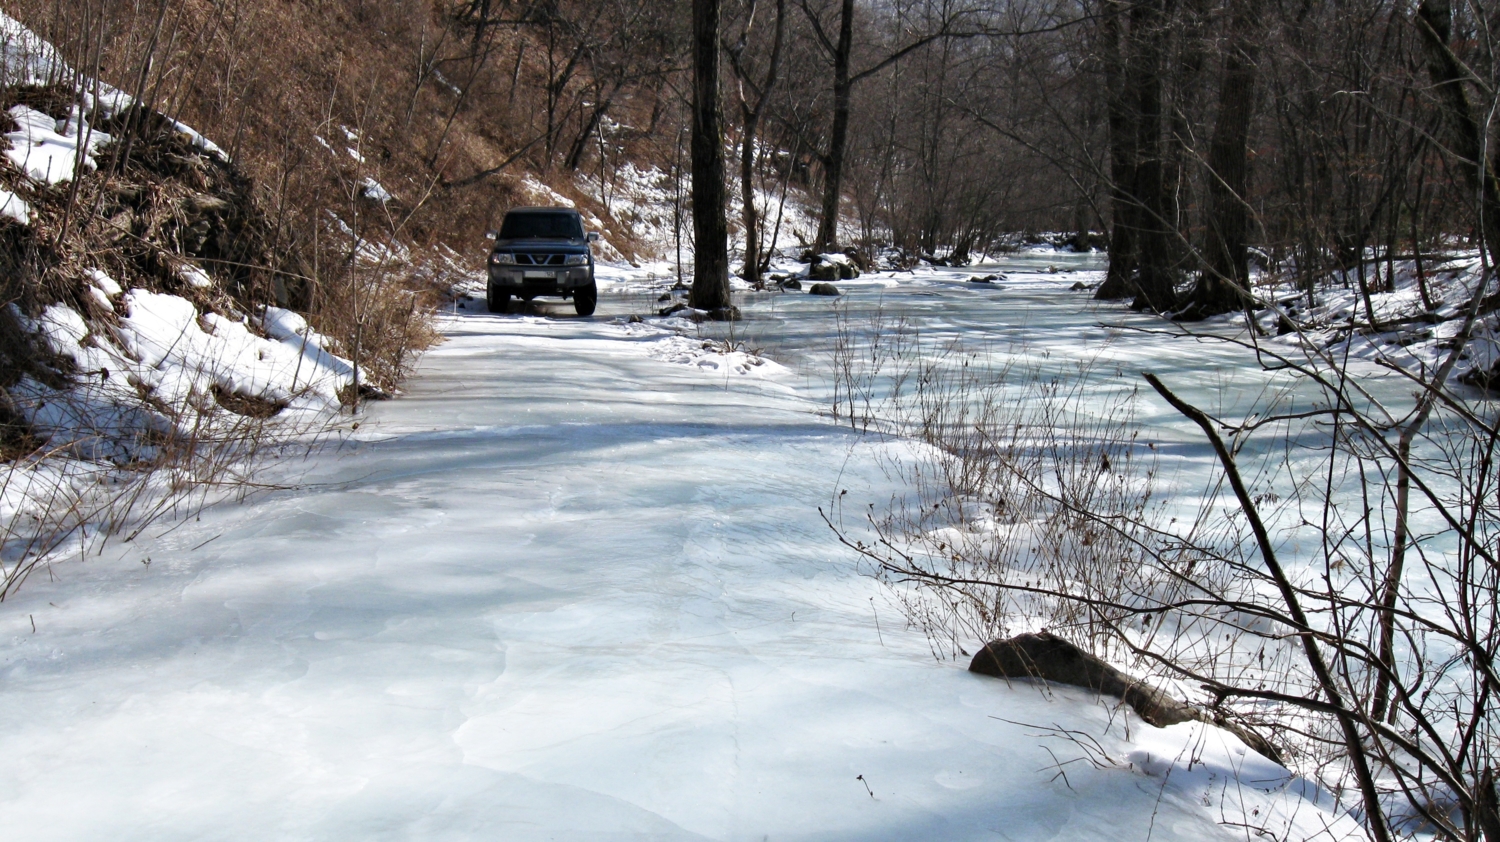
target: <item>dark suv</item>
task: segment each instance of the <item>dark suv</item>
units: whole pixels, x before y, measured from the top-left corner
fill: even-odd
[[[597,290],[590,244],[598,240],[598,233],[585,232],[581,215],[568,207],[515,208],[506,214],[500,230],[489,235],[495,242],[488,261],[487,305],[491,313],[505,313],[512,295],[528,301],[537,296],[572,297],[578,316],[592,315],[597,305]]]

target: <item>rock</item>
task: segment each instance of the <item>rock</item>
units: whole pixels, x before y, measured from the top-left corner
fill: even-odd
[[[1002,279],[1002,275],[994,274],[983,276],[984,277],[976,276],[969,278],[969,283],[975,283],[992,284]]]
[[[700,323],[711,320],[737,320],[740,312],[735,308],[731,307],[713,311],[705,311],[696,309],[683,302],[678,302],[671,307],[660,310],[659,315],[663,317],[674,317],[686,319],[695,323]]]
[[[105,191],[119,203],[131,206],[137,206],[143,197],[144,189],[141,185],[111,181],[105,186]]]
[[[205,194],[196,194],[183,200],[182,204],[183,210],[191,216],[198,217],[210,214],[217,214],[221,215],[229,213],[232,207],[229,201]]]
[[[1476,366],[1459,376],[1459,381],[1468,385],[1493,393],[1500,392],[1500,363],[1488,368]]]
[[[106,230],[103,235],[111,242],[123,239],[135,233],[137,217],[129,210],[122,210],[106,220]]]
[[[1087,285],[1080,281],[1071,285],[1069,289],[1072,291],[1084,291],[1088,289]]]
[[[810,249],[805,249],[799,256],[798,261],[801,263],[811,264],[817,262],[818,255]]]
[[[627,321],[630,323],[640,323],[644,321],[644,320],[640,315],[636,314],[632,314]]]
[[[842,294],[837,287],[829,283],[815,283],[809,288],[808,292],[813,295],[826,296],[838,296]]]
[[[849,247],[844,250],[843,254],[851,260],[857,269],[861,272],[870,272],[874,267],[874,261],[864,253],[855,247]]]
[[[1159,690],[1114,668],[1097,657],[1050,633],[1041,632],[990,642],[974,656],[969,667],[969,672],[1001,678],[1034,679],[1052,683],[1078,686],[1120,699],[1133,708],[1144,721],[1159,728],[1188,721],[1197,721],[1215,724],[1236,735],[1251,748],[1278,763],[1283,762],[1278,751],[1264,738],[1246,728],[1176,699]]]
[[[1054,265],[1049,265],[1046,272],[1054,274],[1058,273],[1058,268]]]
[[[673,291],[686,291],[691,288],[680,280],[670,288]]]
[[[665,293],[658,297],[657,302],[660,303],[668,302],[672,300],[672,295],[669,293]]]
[[[859,277],[860,272],[853,259],[842,253],[829,253],[817,256],[809,271],[809,277],[818,280],[828,281],[835,280],[849,280]]]
[[[811,280],[818,281],[832,281],[840,279],[839,267],[835,264],[824,262],[816,262],[810,267],[808,276]]]
[[[797,279],[793,278],[788,278],[779,282],[779,286],[784,290],[802,290],[802,283]]]
[[[1054,683],[1078,686],[1119,698],[1136,710],[1143,720],[1160,727],[1203,718],[1193,708],[1119,671],[1093,655],[1056,636],[1044,632],[1037,634],[1024,634],[1010,639],[991,642],[976,654],[969,667],[970,672],[1005,678],[1032,678]]]

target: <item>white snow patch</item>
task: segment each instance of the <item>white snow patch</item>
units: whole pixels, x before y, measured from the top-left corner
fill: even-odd
[[[94,285],[106,295],[112,298],[121,294],[123,290],[120,284],[103,271],[92,267],[85,272]]]
[[[366,177],[361,183],[361,189],[362,193],[365,197],[381,203],[389,202],[393,197],[378,181],[371,177]]]
[[[16,105],[7,112],[18,123],[18,129],[6,134],[9,145],[6,156],[33,180],[43,184],[55,184],[73,180],[78,163],[92,170],[95,166],[94,155],[98,148],[111,138],[105,133],[90,130],[86,123],[77,119],[58,121],[46,114],[24,105]],[[78,160],[83,146],[82,161]]]
[[[98,287],[90,285],[86,290],[87,295],[97,304],[107,311],[112,309],[113,303],[107,293]]]
[[[194,288],[203,289],[210,288],[213,284],[212,278],[201,268],[191,263],[184,263],[178,266],[177,273],[180,279]]]
[[[529,173],[522,180],[521,186],[530,194],[536,197],[542,203],[554,206],[571,208],[575,206],[574,202],[556,191],[549,186],[542,183]]]
[[[774,378],[785,374],[789,371],[780,364],[756,354],[743,350],[726,348],[722,343],[697,339],[682,335],[673,335],[652,343],[650,353],[651,358],[678,365],[690,366],[707,374],[749,376],[761,378]],[[686,320],[663,320],[663,323],[681,321]]]
[[[123,296],[125,314],[112,332],[93,331],[81,315],[62,303],[49,306],[35,319],[28,319],[12,304],[12,312],[25,329],[43,339],[50,351],[74,361],[78,383],[58,390],[26,376],[10,391],[18,407],[35,429],[56,444],[70,444],[97,458],[136,458],[139,433],[181,425],[185,435],[205,412],[213,412],[212,389],[283,403],[295,413],[327,413],[339,408],[338,392],[352,382],[352,364],[325,350],[326,340],[306,327],[299,317],[271,307],[266,317],[274,339],[256,337],[243,322],[216,313],[200,314],[192,302],[177,296],[136,289]],[[94,299],[107,308],[113,306],[104,290],[91,286]]]
[[[9,190],[0,189],[0,216],[5,216],[23,225],[29,225],[31,221],[32,209],[26,201]]]

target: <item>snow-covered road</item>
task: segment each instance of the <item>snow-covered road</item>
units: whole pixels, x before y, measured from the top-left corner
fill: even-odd
[[[342,839],[1097,840],[1246,838],[1223,824],[1228,790],[1301,786],[1215,729],[1152,729],[1082,692],[1007,685],[935,659],[823,525],[817,512],[840,487],[872,500],[887,492],[873,458],[877,447],[820,417],[819,361],[810,352],[830,330],[829,302],[808,296],[766,297],[748,306],[744,333],[785,364],[742,373],[681,363],[681,340],[611,320],[636,299],[606,295],[595,319],[456,314],[401,400],[372,408],[350,447],[291,465],[299,484],[244,506],[216,509],[143,547],[111,545],[103,556],[35,577],[0,613],[0,838],[22,840]],[[1072,320],[1074,341],[1098,319],[1064,283],[1038,275],[1033,292],[967,289],[945,281],[905,293],[912,307],[939,308],[986,295],[986,311],[952,310],[1018,336]],[[1080,747],[1021,723],[1072,728],[1095,736],[1109,759],[1099,768],[1079,761]],[[1301,811],[1298,828],[1332,819],[1299,798],[1251,792],[1257,810]],[[855,304],[898,294],[872,283],[848,286]]]

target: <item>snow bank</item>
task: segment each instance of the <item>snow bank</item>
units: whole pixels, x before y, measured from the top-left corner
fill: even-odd
[[[50,306],[35,320],[13,309],[13,315],[29,330],[44,340],[51,352],[71,362],[76,382],[58,390],[28,376],[10,390],[15,402],[37,431],[56,444],[79,445],[90,458],[140,459],[142,435],[149,431],[189,435],[205,414],[214,414],[215,393],[262,399],[297,412],[327,413],[339,408],[339,392],[353,382],[352,364],[324,350],[325,341],[293,314],[269,308],[265,319],[271,340],[252,334],[247,324],[215,313],[201,314],[191,301],[175,296],[135,289],[123,295],[123,314],[114,330],[93,328],[79,313],[62,303]],[[97,292],[108,300],[107,289]]]
[[[703,373],[724,376],[731,375],[764,378],[777,378],[789,372],[785,367],[762,356],[715,341],[707,341],[679,334],[665,337],[652,342],[649,351],[651,358],[676,365],[688,366]],[[668,322],[681,320],[663,320],[664,327]]]
[[[1446,357],[1462,327],[1466,308],[1484,275],[1477,253],[1465,252],[1444,263],[1428,257],[1419,277],[1415,260],[1395,261],[1393,266],[1372,257],[1365,267],[1368,299],[1361,293],[1357,267],[1333,274],[1328,285],[1320,285],[1313,293],[1311,305],[1305,292],[1289,282],[1259,289],[1262,298],[1277,305],[1256,314],[1261,329],[1270,337],[1282,332],[1282,314],[1300,328],[1274,339],[1288,349],[1314,350],[1345,358],[1398,367],[1412,372],[1431,371]],[[1478,320],[1454,374],[1457,379],[1472,371],[1487,371],[1500,361],[1500,315],[1488,312]],[[1220,317],[1221,322],[1233,323],[1239,316]],[[1426,301],[1421,291],[1426,284]]]

